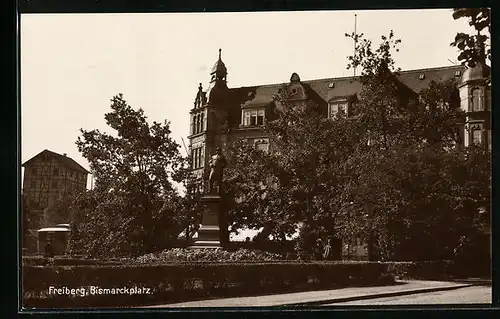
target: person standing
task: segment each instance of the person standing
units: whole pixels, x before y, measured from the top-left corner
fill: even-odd
[[[44,252],[46,257],[53,257],[54,255],[54,253],[51,241],[50,239],[45,246],[44,248]]]
[[[321,260],[322,258],[322,254],[323,248],[322,241],[319,237],[316,241],[316,243],[313,250],[314,256],[316,260]]]
[[[328,239],[327,243],[324,248],[323,257],[324,260],[329,260],[330,258],[331,243],[331,239]]]

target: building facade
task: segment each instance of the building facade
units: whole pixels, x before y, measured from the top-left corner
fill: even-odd
[[[48,150],[44,150],[21,165],[24,167],[22,198],[22,220],[23,236],[22,245],[26,252],[31,253],[41,252],[39,245],[39,232],[36,230],[41,227],[44,215],[44,210],[59,199],[67,198],[78,194],[86,189],[87,181],[88,171],[72,159],[66,156]],[[53,245],[59,245],[56,238]]]
[[[330,118],[340,111],[346,112],[347,117],[351,113],[363,86],[355,77],[341,77],[302,81],[297,73],[293,73],[287,83],[245,87],[227,88],[227,69],[221,57],[221,53],[219,49],[219,57],[210,72],[210,83],[206,91],[200,82],[190,117],[189,149],[192,161],[192,170],[195,177],[199,182],[198,190],[202,191],[206,184],[209,168],[208,162],[219,145],[225,151],[232,140],[243,138],[254,143],[256,148],[267,151],[272,151],[272,146],[263,129],[266,122],[273,120],[274,96],[285,85],[291,107],[306,105],[310,100],[319,106],[321,113]],[[452,66],[403,71],[396,77],[403,86],[418,95],[421,90],[428,88],[431,82],[441,82],[454,79],[460,96],[460,108],[465,112],[466,120],[460,127],[460,134],[464,146],[474,144],[485,144],[491,148],[491,101],[490,68],[485,65],[479,65],[473,68],[458,65]],[[342,245],[343,256],[368,256],[367,245],[358,244],[354,246]]]
[[[48,207],[58,199],[67,196],[75,195],[86,189],[87,181],[88,171],[69,157],[48,150],[44,150],[21,165],[24,167],[23,186],[23,195],[27,205],[41,209]]]
[[[269,140],[262,128],[266,122],[273,119],[272,110],[275,106],[273,97],[284,84],[292,105],[304,105],[309,101],[314,101],[324,115],[330,117],[342,110],[348,116],[362,88],[362,84],[353,77],[341,77],[302,81],[297,73],[292,74],[288,83],[282,83],[258,86],[231,88],[227,86],[227,69],[221,57],[221,53],[219,49],[219,58],[210,72],[210,83],[206,91],[200,82],[193,107],[190,111],[190,124],[189,149],[192,160],[193,175],[200,181],[206,178],[209,171],[208,162],[216,147],[221,146],[223,151],[232,139],[244,138],[253,142],[256,148],[270,150]],[[422,90],[428,87],[431,81],[441,82],[455,78],[461,101],[460,105],[466,116],[466,120],[461,129],[462,140],[465,146],[475,143],[491,145],[491,102],[490,69],[487,65],[479,65],[474,68],[469,68],[459,65],[443,67],[402,71],[397,78],[405,86],[417,94]]]

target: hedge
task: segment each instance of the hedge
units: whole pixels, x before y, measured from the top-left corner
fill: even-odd
[[[406,262],[385,262],[388,272],[401,279],[441,280],[446,280],[473,277],[480,277],[487,278],[491,276],[491,264],[470,264],[459,261],[443,260],[439,261],[428,261]]]
[[[104,260],[92,259],[78,258],[74,256],[58,256],[50,258],[43,256],[22,256],[22,262],[23,266],[54,266],[52,265],[60,266],[83,265],[107,265],[114,264],[116,265],[123,264],[123,261],[119,260]]]
[[[97,266],[92,265],[80,266],[23,266],[23,306],[29,308],[116,307],[175,302],[200,298],[259,294],[310,289],[343,287],[357,285],[376,285],[392,283],[394,279],[386,273],[387,266],[382,263],[358,262],[314,262],[226,263],[189,262],[159,265]],[[140,294],[123,290],[117,294],[92,294],[92,287],[110,288],[135,287],[142,287],[150,289],[149,294]],[[75,296],[48,294],[51,286],[57,288],[83,288],[87,295],[83,297]]]

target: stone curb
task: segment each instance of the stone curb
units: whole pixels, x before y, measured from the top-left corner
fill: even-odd
[[[279,307],[287,307],[308,306],[323,305],[333,303],[337,303],[353,301],[371,299],[391,297],[423,293],[452,290],[462,288],[474,286],[473,284],[461,284],[457,285],[436,287],[420,288],[404,290],[388,292],[376,293],[369,294],[340,297],[328,299],[319,300],[302,302],[298,303],[276,305]]]

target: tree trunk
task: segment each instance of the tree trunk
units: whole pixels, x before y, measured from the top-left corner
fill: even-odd
[[[266,224],[263,229],[255,236],[263,240],[267,239],[272,232],[274,228],[274,224]]]

